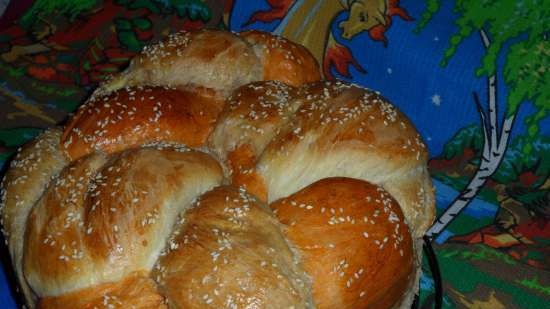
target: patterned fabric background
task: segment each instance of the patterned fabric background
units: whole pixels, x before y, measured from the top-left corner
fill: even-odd
[[[264,0],[260,1],[218,0],[17,0],[8,4],[0,21],[0,163],[3,167],[17,148],[46,128],[63,122],[103,78],[122,69],[142,47],[178,30],[217,27],[233,30],[258,29],[274,32],[306,45],[322,65],[326,77],[346,80],[380,91],[412,119],[429,147],[431,158],[429,167],[436,187],[438,216],[464,208],[449,225],[446,214],[430,232],[443,278],[444,308],[547,308],[550,301],[550,120],[548,113],[550,106],[550,46],[548,39],[550,24],[550,2],[542,0],[458,0],[454,1],[376,0]],[[421,283],[420,308],[432,308],[434,282],[426,263]],[[2,278],[0,293],[1,308],[16,308],[6,279]],[[3,262],[8,278],[10,266],[4,250]]]

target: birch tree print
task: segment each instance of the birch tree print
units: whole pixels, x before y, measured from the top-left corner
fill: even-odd
[[[472,93],[472,99],[478,110],[483,134],[483,145],[479,167],[469,182],[428,231],[426,236],[433,239],[449,225],[452,221],[470,202],[498,168],[505,154],[516,117],[520,105],[529,102],[535,107],[535,112],[524,119],[527,129],[523,152],[528,156],[532,150],[532,143],[539,131],[540,121],[545,118],[550,107],[550,74],[548,70],[550,59],[550,45],[548,41],[550,26],[550,6],[546,0],[456,0],[454,10],[457,15],[456,23],[458,30],[451,38],[440,65],[446,66],[462,42],[472,35],[478,35],[485,49],[485,54],[475,75],[487,78],[487,98],[479,98],[476,92]],[[418,23],[417,31],[421,31],[439,10],[442,0],[426,0],[426,9]],[[497,82],[498,60],[500,53],[504,53],[505,60],[502,69],[505,84]],[[506,85],[508,92],[505,98],[497,98],[497,87]],[[498,108],[504,108],[504,119],[499,121]],[[502,48],[506,43],[511,43],[508,48]]]

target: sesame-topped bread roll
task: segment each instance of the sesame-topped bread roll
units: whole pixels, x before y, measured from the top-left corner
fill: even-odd
[[[296,86],[319,80],[321,76],[319,67],[315,59],[307,49],[283,38],[266,33],[252,32],[246,32],[241,35],[219,30],[203,30],[192,32],[181,32],[170,35],[167,39],[156,44],[145,48],[142,53],[133,59],[128,69],[122,74],[118,76],[104,86],[107,90],[112,90],[127,86],[144,85],[166,85],[173,86],[182,85],[211,88],[216,90],[226,95],[239,86],[250,82],[264,80],[279,80]]]
[[[420,277],[421,237],[434,218],[433,191],[427,169],[427,150],[412,123],[383,97],[370,90],[340,82],[321,81],[317,64],[306,48],[273,35],[254,31],[238,34],[216,30],[174,34],[133,59],[128,69],[100,87],[62,128],[50,129],[19,150],[2,183],[2,227],[27,308],[311,308],[326,309],[410,308]]]
[[[348,178],[326,178],[270,205],[281,222],[286,225],[284,232],[299,253],[304,269],[312,281],[312,292],[317,309],[340,308],[344,309],[367,308],[390,308],[401,303],[409,303],[406,292],[413,284],[413,250],[411,236],[403,219],[403,215],[396,201],[382,188],[364,181]]]
[[[305,47],[295,44],[284,38],[253,30],[244,32],[239,35],[252,45],[261,63],[262,72],[264,80],[277,80],[293,86],[299,86],[305,83],[320,80],[320,74],[317,63],[310,53]]]
[[[65,127],[61,139],[63,151],[73,160],[97,151],[111,153],[153,142],[174,142],[194,147],[202,146],[211,131],[224,104],[224,100],[206,89],[199,89],[189,90],[156,86],[138,86],[122,88],[114,91],[104,96],[93,97],[80,107],[76,114]]]
[[[425,205],[433,205],[433,194],[427,168],[427,151],[420,137],[408,119],[385,99],[372,91],[339,82],[320,82],[309,84],[297,89],[278,82],[257,82],[242,87],[235,91],[228,101],[210,138],[210,147],[220,157],[232,174],[233,182],[244,186],[264,200],[271,202],[293,193],[322,178],[342,176],[362,179],[384,187],[399,203],[415,237],[421,237],[433,220],[434,209]]]
[[[2,181],[1,188],[1,218],[2,230],[8,246],[17,278],[24,298],[29,302],[34,302],[37,298],[26,282],[22,268],[22,263],[25,240],[24,236],[27,226],[27,217],[49,184],[68,163],[59,146],[61,130],[54,128],[46,131],[24,146],[11,162],[10,166]]]
[[[207,154],[175,146],[153,145],[130,150],[107,158],[101,154],[93,154],[73,162],[62,171],[38,201],[27,219],[26,242],[23,263],[25,277],[35,293],[41,296],[54,297],[96,285],[120,280],[135,273],[150,271],[164,248],[178,214],[185,210],[195,198],[222,182],[222,172],[216,161]]]
[[[165,253],[159,260],[152,274],[171,307],[176,308],[290,308],[312,308],[309,279],[300,266],[297,256],[293,254],[282,232],[280,224],[266,205],[258,202],[243,189],[230,186],[223,186],[210,191],[199,198],[192,209],[186,212],[180,220],[180,225],[174,229],[174,237],[170,240]]]

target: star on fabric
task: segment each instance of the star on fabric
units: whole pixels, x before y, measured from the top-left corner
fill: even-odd
[[[434,94],[431,98],[431,102],[436,106],[440,106],[441,104],[441,98],[439,94]]]

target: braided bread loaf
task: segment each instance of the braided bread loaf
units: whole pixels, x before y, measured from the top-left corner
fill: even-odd
[[[434,218],[433,192],[426,166],[427,152],[418,134],[407,118],[377,93],[340,82],[321,81],[317,63],[305,48],[281,38],[258,32],[237,33],[209,30],[174,34],[166,40],[148,48],[131,62],[127,70],[99,88],[63,128],[50,129],[22,148],[10,166],[2,185],[2,224],[17,277],[28,307],[36,308],[405,308],[410,305],[418,280],[419,240]]]

